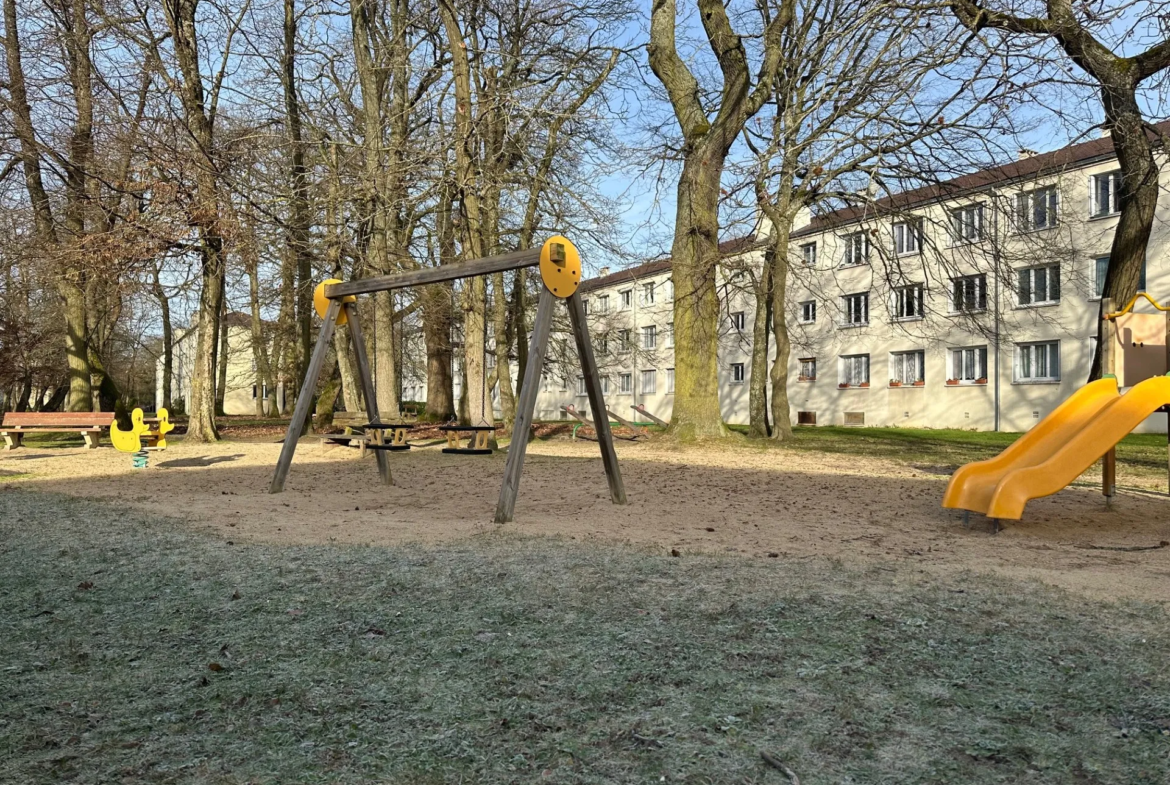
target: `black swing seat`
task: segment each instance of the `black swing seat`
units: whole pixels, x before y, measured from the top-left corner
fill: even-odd
[[[367,449],[389,451],[407,451],[411,449],[411,445],[406,440],[406,433],[416,427],[412,423],[378,423],[370,422],[357,427],[378,431],[391,431],[389,440],[370,441],[367,445]]]
[[[495,426],[478,426],[447,425],[438,427],[438,430],[445,433],[448,446],[441,451],[445,454],[478,455],[491,455],[494,451],[488,447],[488,436],[496,430]],[[467,446],[461,446],[460,439],[460,434],[470,434]]]

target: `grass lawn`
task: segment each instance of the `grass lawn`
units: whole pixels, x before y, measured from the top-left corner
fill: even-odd
[[[920,429],[873,427],[818,426],[794,428],[795,439],[784,446],[792,449],[834,453],[861,454],[892,459],[910,464],[923,463],[955,467],[970,462],[993,457],[1017,439],[1021,433],[983,432],[953,429]],[[1130,434],[1118,444],[1119,472],[1123,483],[1125,474],[1132,472],[1134,476],[1165,479],[1167,472],[1167,438],[1160,434]],[[746,432],[747,426],[731,426],[735,431]]]
[[[830,561],[656,555],[620,548],[492,535],[445,547],[370,548],[245,546],[188,532],[174,522],[80,500],[0,486],[0,783],[257,783],[620,782],[785,783],[788,778],[761,762],[761,749],[777,755],[806,783],[1165,783],[1170,780],[1170,628],[1162,608],[1102,604],[1007,580],[958,575],[939,583],[901,567],[848,568]]]

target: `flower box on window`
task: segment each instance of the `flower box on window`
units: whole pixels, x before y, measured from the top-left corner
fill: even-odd
[[[859,384],[859,387],[866,388],[870,387],[870,383],[868,382],[864,382]]]
[[[901,382],[897,380],[891,379],[889,383],[890,388],[891,387],[898,387],[903,386]]]
[[[977,384],[987,384],[988,380],[987,377],[982,377],[975,380],[976,385]]]
[[[960,381],[957,379],[947,379],[945,383],[949,386],[955,386],[959,385]]]
[[[918,380],[913,382],[913,386],[924,386],[925,382],[924,380]]]
[[[849,387],[850,385],[847,383],[839,383],[839,389],[844,389]]]

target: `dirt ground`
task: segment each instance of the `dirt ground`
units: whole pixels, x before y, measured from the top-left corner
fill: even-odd
[[[0,454],[0,489],[22,487],[100,499],[184,519],[225,539],[277,543],[397,544],[498,536],[502,532],[621,543],[677,552],[731,552],[754,558],[832,558],[850,562],[899,563],[926,575],[971,570],[1039,580],[1097,598],[1170,601],[1170,548],[1130,552],[1110,549],[1154,545],[1170,538],[1170,499],[1159,493],[1122,492],[1108,510],[1098,492],[1074,487],[1029,504],[1024,519],[993,535],[989,523],[976,515],[971,530],[963,528],[960,514],[939,507],[948,472],[942,467],[915,467],[875,458],[748,447],[676,449],[652,443],[620,443],[618,449],[629,505],[612,506],[596,444],[558,439],[530,445],[513,524],[500,527],[491,523],[506,456],[447,456],[436,446],[389,454],[395,485],[380,486],[373,457],[359,460],[356,450],[337,448],[323,452],[313,438],[299,446],[284,494],[266,492],[281,445],[266,441],[233,441],[210,445],[176,442],[164,453],[152,454],[148,470],[132,470],[130,456],[109,449],[29,448]]]

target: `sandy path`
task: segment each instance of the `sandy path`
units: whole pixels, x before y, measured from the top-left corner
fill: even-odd
[[[630,501],[624,508],[611,505],[595,444],[562,440],[531,445],[511,532],[613,542],[680,551],[731,551],[751,557],[829,557],[849,561],[898,561],[926,574],[969,570],[1032,578],[1100,598],[1170,599],[1170,548],[1140,552],[1093,550],[1083,546],[1148,546],[1170,538],[1170,502],[1165,495],[1126,493],[1108,510],[1090,489],[1070,489],[1029,505],[1025,519],[994,536],[981,518],[969,532],[962,527],[959,514],[939,508],[946,477],[883,459],[754,448],[673,450],[651,444],[620,443],[619,452]],[[11,475],[0,488],[20,486],[100,499],[184,518],[225,538],[280,543],[389,544],[497,535],[492,521],[505,456],[485,457],[443,456],[436,447],[390,455],[396,485],[380,487],[372,457],[359,461],[355,450],[335,449],[323,454],[313,439],[300,446],[284,495],[266,493],[280,445],[270,443],[226,442],[214,445],[174,443],[166,453],[153,455],[148,471],[132,471],[129,457],[109,449],[28,449],[0,454],[0,473]]]

